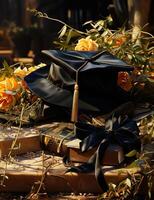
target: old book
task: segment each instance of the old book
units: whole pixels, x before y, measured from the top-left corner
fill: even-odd
[[[67,148],[65,144],[65,143],[74,139],[73,124],[69,123],[57,122],[50,124],[39,127],[39,129],[41,137],[41,141],[43,149],[53,154],[54,155],[63,156],[67,154]]]
[[[90,150],[85,152],[81,152],[79,148],[81,140],[77,139],[73,139],[75,140],[70,141],[65,144],[67,146],[68,150],[69,160],[72,162],[78,162],[82,163],[87,162],[90,157],[94,154],[97,148],[94,148]],[[105,153],[104,157],[102,161],[102,165],[117,165],[121,163],[124,159],[124,153],[122,147],[118,146],[120,145],[110,144],[106,150]]]

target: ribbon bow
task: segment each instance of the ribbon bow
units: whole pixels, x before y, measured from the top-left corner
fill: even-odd
[[[82,140],[80,144],[80,148],[81,152],[84,152],[98,146],[97,150],[96,151],[90,158],[87,163],[85,163],[77,167],[71,167],[67,172],[86,173],[93,171],[95,171],[95,176],[98,183],[104,192],[108,190],[108,186],[106,182],[103,174],[101,162],[104,156],[105,151],[107,148],[109,144],[116,144],[120,145],[123,149],[125,153],[127,153],[132,150],[134,149],[139,150],[141,145],[139,137],[139,130],[137,126],[136,122],[130,119],[126,118],[122,120],[119,118],[114,118],[108,120],[105,127],[95,127],[91,125],[88,124],[76,123],[76,127],[75,131],[78,138]]]

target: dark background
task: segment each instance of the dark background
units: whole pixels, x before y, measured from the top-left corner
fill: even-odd
[[[59,19],[74,27],[79,29],[83,29],[83,23],[89,20],[94,20],[103,19],[109,15],[111,15],[114,21],[113,28],[118,28],[125,24],[126,28],[130,27],[129,21],[129,17],[127,4],[127,0],[97,0],[93,1],[87,0],[29,0],[0,0],[0,6],[1,10],[0,15],[0,29],[7,33],[4,36],[5,43],[0,35],[0,49],[5,48],[14,48],[18,46],[18,49],[22,50],[22,52],[14,52],[16,57],[26,57],[29,49],[31,49],[36,53],[35,61],[39,63],[41,56],[41,49],[49,49],[56,48],[52,42],[57,36],[57,34],[61,27],[61,24],[51,21],[45,19],[41,20],[33,16],[28,12],[26,11],[26,7],[35,8],[38,10],[48,14],[48,16]],[[9,27],[13,23],[18,27],[22,27],[24,30],[20,36],[18,35],[10,41],[8,41],[7,34]],[[154,1],[151,0],[151,3],[149,17],[150,28],[149,30],[153,35],[154,31]],[[37,28],[28,28],[34,25],[37,25]]]

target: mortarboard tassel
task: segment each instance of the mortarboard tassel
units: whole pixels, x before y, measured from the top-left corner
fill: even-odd
[[[79,90],[78,79],[79,71],[89,62],[89,58],[88,60],[86,60],[84,64],[80,66],[80,67],[76,72],[76,80],[74,88],[73,100],[72,107],[71,121],[75,123],[78,121],[78,110],[79,96]]]
[[[72,107],[71,121],[73,122],[77,122],[78,120],[78,107],[79,93],[79,87],[77,82],[76,81],[74,88],[73,100]]]

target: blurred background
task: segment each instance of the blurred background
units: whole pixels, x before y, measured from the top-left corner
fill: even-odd
[[[0,6],[1,10],[0,15],[0,65],[5,58],[9,63],[19,61],[21,58],[23,62],[29,62],[40,63],[42,60],[41,50],[46,49],[51,49],[56,48],[52,42],[57,36],[58,31],[62,28],[61,24],[44,19],[37,18],[27,11],[27,8],[36,9],[40,11],[48,14],[48,16],[59,19],[74,27],[74,28],[83,29],[83,23],[89,20],[94,20],[103,19],[108,16],[111,15],[114,21],[113,28],[115,29],[125,25],[126,28],[136,25],[143,26],[146,24],[148,24],[145,29],[149,32],[153,34],[154,32],[154,1],[150,0],[97,0],[93,1],[85,0],[78,0],[74,1],[70,0],[0,0]]]

